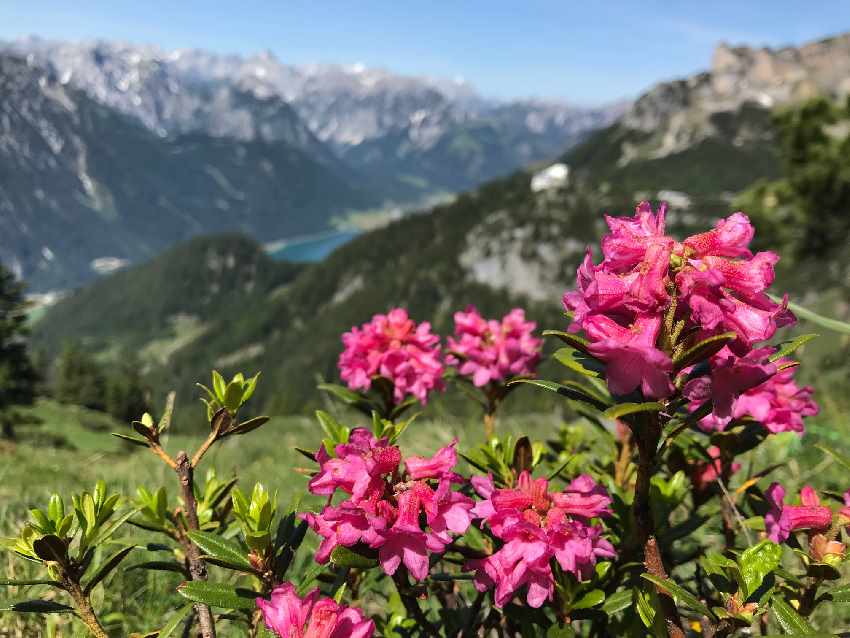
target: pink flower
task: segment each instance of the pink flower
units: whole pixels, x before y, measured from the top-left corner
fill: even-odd
[[[803,529],[810,529],[816,531],[825,531],[832,525],[832,513],[830,508],[821,505],[818,496],[810,486],[805,486],[801,491],[801,506],[785,505],[784,500],[785,491],[779,483],[773,483],[765,493],[768,502],[769,510],[764,518],[768,538],[774,542],[779,543],[784,542],[789,536],[791,532]]]
[[[359,328],[354,327],[342,337],[344,349],[339,358],[338,365],[342,378],[352,390],[369,390],[375,378],[382,377],[393,383],[393,400],[400,404],[409,394],[415,397],[424,405],[430,393],[444,387],[442,379],[443,365],[440,356],[440,338],[430,333],[430,324],[426,322],[415,324],[404,309],[395,308],[386,315],[378,314]]]
[[[632,218],[605,217],[610,231],[602,240],[603,261],[596,266],[589,248],[577,272],[576,289],[564,294],[563,305],[572,316],[571,332],[584,330],[589,338],[588,352],[605,363],[608,386],[612,393],[621,396],[640,389],[646,398],[664,398],[673,394],[671,351],[673,347],[658,335],[664,321],[683,322],[679,333],[693,340],[732,331],[738,336],[726,350],[744,358],[756,344],[772,337],[777,329],[794,321],[785,301],[778,305],[765,294],[773,281],[777,255],[771,252],[751,253],[748,246],[754,235],[753,227],[745,215],[736,213],[717,223],[714,229],[688,238],[680,243],[665,234],[665,204],[655,214],[648,202],[640,202]],[[720,379],[716,381],[717,409],[709,420],[719,430],[729,421],[732,399]]]
[[[316,558],[319,563],[325,563],[338,545],[349,547],[361,545],[378,550],[378,559],[385,573],[393,575],[403,563],[414,579],[424,579],[428,573],[430,555],[443,553],[454,536],[465,533],[472,521],[473,499],[452,489],[452,485],[465,482],[453,469],[457,461],[456,441],[441,449],[431,458],[413,456],[403,460],[400,450],[385,439],[377,439],[365,429],[359,428],[352,431],[348,443],[337,446],[335,459],[321,452],[316,456],[321,468],[310,484],[310,491],[315,494],[332,496],[337,489],[350,497],[336,506],[327,504],[320,513],[306,513],[301,516],[322,539]]]
[[[452,470],[457,463],[457,454],[456,450],[457,440],[456,438],[449,445],[442,448],[432,457],[410,456],[405,459],[405,466],[412,479],[434,479],[449,478],[453,480],[461,480]]]
[[[749,416],[760,422],[772,433],[791,431],[804,433],[803,417],[817,415],[820,409],[812,399],[813,390],[809,385],[801,388],[793,381],[794,368],[787,368],[760,385],[746,392],[736,400],[733,409],[733,417],[738,418]]]
[[[707,488],[719,478],[722,474],[721,451],[717,446],[711,446],[706,449],[711,460],[694,464],[691,475],[692,481],[696,489],[701,491]],[[741,463],[734,463],[730,466],[732,475],[741,469]]]
[[[655,346],[661,323],[660,317],[640,317],[629,327],[622,326],[605,315],[594,315],[585,322],[585,329],[592,340],[588,349],[590,353],[608,365],[606,369],[609,388],[615,395],[625,395],[637,389],[641,390],[646,397],[659,398],[669,396],[674,389],[670,379],[672,364],[670,357]]]
[[[739,339],[732,347],[740,354],[757,343],[771,338],[778,327],[791,324],[795,320],[785,304],[776,304],[763,292],[772,284],[774,277],[773,267],[780,257],[771,252],[762,252],[753,256],[747,247],[754,233],[748,218],[741,213],[737,213],[719,222],[713,231],[690,237],[683,242],[681,254],[684,264],[674,278],[682,299],[690,306],[693,321],[706,330],[723,330],[737,332]]]
[[[471,305],[466,312],[455,312],[455,337],[448,337],[448,347],[450,352],[449,363],[458,367],[459,374],[471,378],[476,387],[482,387],[490,383],[502,383],[512,377],[533,375],[540,358],[542,341],[532,335],[537,324],[525,320],[525,312],[519,308],[514,309],[500,320],[485,320]]]
[[[271,601],[259,597],[256,602],[263,615],[266,627],[282,638],[370,638],[374,635],[375,627],[373,621],[365,618],[359,609],[342,605],[329,598],[320,598],[320,593],[318,588],[307,594],[303,599],[299,597],[291,583],[282,583],[271,592]]]
[[[587,519],[611,515],[610,505],[611,499],[604,487],[595,482],[589,475],[583,474],[574,479],[563,492],[552,494],[554,505],[566,514]]]
[[[718,221],[712,230],[689,237],[683,243],[688,252],[698,257],[710,255],[729,257],[742,257],[747,258],[753,256],[747,247],[754,236],[754,229],[748,218],[742,212],[736,212],[729,217]]]
[[[696,410],[705,400],[712,399],[714,403],[713,413],[700,421],[700,427],[706,431],[722,430],[734,419],[751,418],[759,422],[771,433],[792,431],[800,433],[804,431],[803,417],[817,415],[819,406],[812,400],[813,389],[809,386],[801,388],[793,381],[794,368],[788,368],[776,373],[779,365],[786,361],[781,359],[771,363],[766,360],[773,351],[770,347],[751,351],[746,357],[737,357],[727,347],[711,358],[711,376],[696,377],[684,386],[684,394],[689,400],[689,410]]]
[[[496,604],[503,607],[522,587],[527,587],[526,600],[531,607],[539,607],[552,597],[554,589],[551,560],[556,560],[561,567],[581,579],[589,577],[597,560],[601,558],[612,558],[615,554],[612,545],[601,537],[602,527],[590,523],[591,518],[610,515],[610,499],[605,491],[588,476],[579,476],[564,492],[549,494],[547,479],[532,479],[528,472],[522,472],[514,489],[495,489],[490,477],[473,480],[473,485],[483,500],[476,504],[474,514],[483,518],[482,525],[486,523],[495,537],[504,543],[489,557],[469,562],[468,567],[476,571],[475,584],[480,591],[495,587]]]

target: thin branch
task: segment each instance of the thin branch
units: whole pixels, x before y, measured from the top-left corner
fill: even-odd
[[[177,456],[176,472],[180,481],[187,522],[191,530],[199,530],[199,525],[196,502],[194,494],[193,467],[185,451],[180,451]],[[192,580],[207,580],[206,566],[196,545],[190,539],[186,545],[187,557]],[[210,609],[207,605],[196,603],[195,608],[203,638],[215,638],[216,634],[214,621]]]

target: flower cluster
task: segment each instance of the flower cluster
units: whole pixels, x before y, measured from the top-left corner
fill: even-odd
[[[732,420],[749,417],[759,422],[771,433],[794,431],[801,434],[804,430],[803,417],[817,415],[818,405],[811,398],[813,390],[810,386],[800,387],[793,380],[795,366],[781,368],[788,361],[781,359],[771,363],[768,359],[775,349],[763,348],[754,350],[743,357],[739,357],[726,347],[710,359],[710,374],[691,378],[683,390],[689,401],[689,409],[695,412],[704,401],[713,400],[713,411],[698,422],[703,431],[723,431]]]
[[[460,374],[471,379],[475,386],[482,387],[490,383],[501,383],[512,377],[533,375],[539,362],[542,340],[532,336],[537,324],[526,320],[524,311],[516,307],[499,321],[494,319],[484,319],[474,306],[469,306],[466,311],[455,312],[455,336],[448,338],[449,356],[446,363],[456,366]]]
[[[441,357],[439,336],[432,334],[430,323],[424,322],[417,325],[408,315],[404,309],[396,308],[385,314],[376,314],[371,321],[363,324],[360,328],[354,327],[342,337],[344,349],[339,358],[338,365],[342,378],[352,390],[369,390],[377,376],[391,381],[393,388],[393,400],[399,404],[408,396],[413,396],[424,405],[431,391],[443,388],[442,376],[444,369]]]
[[[427,576],[429,565],[429,553],[443,553],[453,534],[464,534],[471,523],[472,499],[453,489],[453,485],[465,482],[453,469],[458,461],[454,443],[441,449],[431,458],[411,456],[403,460],[399,448],[390,444],[386,438],[376,439],[367,429],[359,428],[352,431],[348,443],[336,446],[333,458],[322,447],[316,456],[321,468],[308,484],[312,494],[332,496],[338,489],[350,496],[338,505],[327,504],[319,514],[308,513],[303,516],[314,531],[323,538],[316,559],[324,564],[338,545],[350,547],[360,543],[378,551],[378,559],[385,573],[393,575],[402,563],[415,578],[421,580]]]
[[[566,293],[563,300],[565,308],[573,315],[571,331],[583,329],[590,338],[589,353],[608,364],[608,384],[613,393],[623,396],[639,388],[646,397],[661,398],[673,393],[671,353],[658,347],[659,334],[668,312],[674,313],[674,321],[685,321],[681,334],[696,333],[702,339],[725,332],[734,332],[736,337],[729,347],[738,355],[745,355],[756,343],[770,338],[778,327],[794,321],[785,304],[776,304],[764,293],[773,280],[773,266],[779,258],[772,252],[751,253],[747,247],[755,232],[745,215],[737,213],[717,223],[714,229],[679,242],[665,234],[665,204],[655,214],[647,201],[637,206],[634,218],[605,217],[611,232],[602,239],[603,261],[594,265],[590,249],[578,271],[577,290]]]
[[[551,564],[553,557],[565,572],[571,573],[578,579],[588,578],[598,558],[614,558],[614,547],[601,536],[603,527],[592,523],[592,519],[610,515],[610,499],[606,491],[588,476],[583,475],[577,478],[562,492],[549,493],[547,479],[533,479],[526,470],[520,474],[515,488],[496,489],[491,477],[474,477],[471,482],[482,499],[476,504],[473,514],[487,524],[494,536],[503,542],[500,549],[487,558],[470,561],[469,567],[476,570],[475,583],[480,592],[495,587],[495,601],[500,606],[506,604],[521,587],[527,586],[527,602],[532,607],[539,607],[554,595],[554,579]]]
[[[329,598],[320,598],[319,588],[315,589],[303,598],[299,597],[292,583],[285,583],[275,588],[271,594],[271,600],[257,599],[257,605],[261,611],[267,628],[282,638],[370,638],[374,635],[375,625],[371,619],[366,619],[359,609],[341,605]]]

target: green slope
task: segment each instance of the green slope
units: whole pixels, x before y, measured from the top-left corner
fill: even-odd
[[[196,258],[175,259],[176,252],[156,260],[146,267],[105,279],[99,290],[94,288],[52,308],[35,332],[38,340],[55,344],[63,335],[86,334],[106,350],[114,340],[130,341],[150,354],[152,340],[159,349],[171,345],[167,366],[155,368],[162,387],[171,386],[191,395],[193,381],[204,378],[212,364],[228,372],[261,370],[276,393],[267,399],[266,410],[288,414],[319,403],[314,374],[334,379],[341,332],[392,306],[406,306],[416,320],[430,320],[443,335],[451,329],[452,313],[472,302],[488,315],[500,314],[517,304],[525,307],[541,327],[564,327],[559,295],[574,284],[575,269],[587,244],[596,244],[602,231],[602,212],[630,214],[636,189],[654,196],[659,190],[675,188],[692,196],[692,206],[671,211],[671,226],[676,234],[692,233],[732,210],[731,195],[756,178],[773,177],[780,169],[775,138],[760,114],[743,111],[739,116],[756,120],[763,131],[760,142],[740,145],[724,136],[709,138],[678,155],[655,159],[642,158],[620,166],[613,160],[622,144],[622,131],[615,127],[598,133],[566,156],[574,176],[568,188],[538,193],[531,192],[527,171],[498,180],[425,214],[411,216],[351,241],[323,262],[306,267],[285,285],[293,271],[270,264],[263,266],[280,278],[275,285],[261,286],[262,294],[241,295],[239,276],[234,276],[215,301],[205,306],[189,304],[174,283],[188,277],[203,261]],[[152,312],[147,322],[157,325],[139,338],[132,311],[121,307],[132,291],[156,290],[170,300],[168,310]],[[209,329],[191,339],[199,324],[170,325],[167,319],[181,313],[194,316]],[[160,288],[139,281],[140,272],[173,272],[161,280]],[[174,343],[179,327],[190,333],[184,342]],[[741,131],[730,122],[728,131]],[[110,297],[115,307],[103,302]],[[522,397],[514,405],[523,407]]]

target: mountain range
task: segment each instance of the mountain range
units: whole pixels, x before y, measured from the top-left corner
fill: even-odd
[[[430,197],[462,191],[531,163],[552,158],[622,112],[623,106],[584,108],[544,101],[498,101],[481,98],[467,83],[401,76],[360,66],[295,66],[283,64],[270,54],[244,57],[107,42],[73,43],[30,38],[0,44],[0,84],[3,88],[0,125],[0,259],[38,291],[77,286],[109,268],[151,257],[169,245],[199,234],[236,229],[264,242],[321,231],[355,212],[400,206],[412,207]]]

